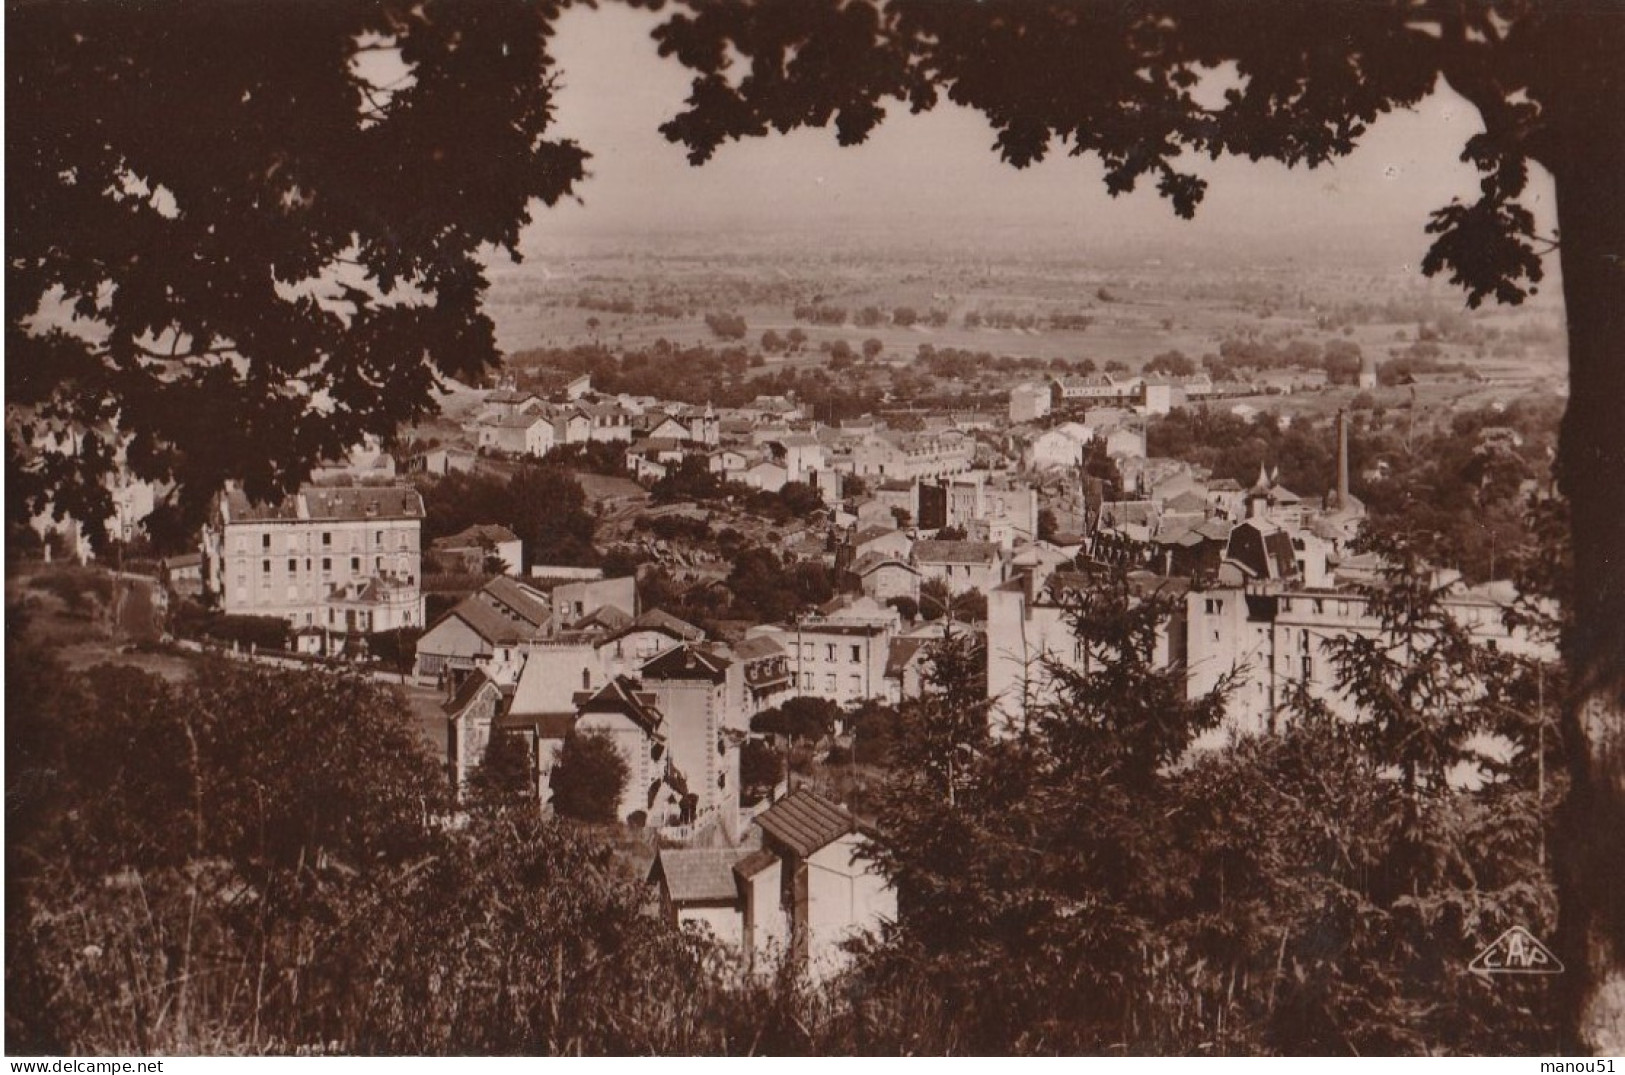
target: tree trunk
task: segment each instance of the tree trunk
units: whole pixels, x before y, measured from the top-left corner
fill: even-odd
[[[1587,91],[1560,120],[1560,146],[1556,167],[1560,254],[1569,339],[1570,396],[1562,431],[1558,477],[1572,511],[1573,558],[1572,621],[1563,647],[1572,685],[1562,718],[1571,788],[1557,815],[1553,863],[1561,908],[1557,944],[1564,964],[1568,1047],[1625,1053],[1625,78],[1616,71],[1593,70],[1573,80]]]

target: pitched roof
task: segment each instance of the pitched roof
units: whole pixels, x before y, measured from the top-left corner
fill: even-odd
[[[663,879],[666,893],[673,902],[735,902],[740,898],[735,875],[735,867],[744,856],[736,849],[668,849],[659,850],[651,875]]]
[[[488,600],[506,614],[519,618],[532,625],[539,627],[547,621],[551,610],[539,592],[506,576],[497,576],[483,586],[477,595]]]
[[[536,636],[540,625],[530,623],[504,611],[502,607],[486,598],[479,592],[464,599],[432,624],[430,630],[451,618],[460,619],[486,642],[493,644],[511,644]]]
[[[366,519],[421,519],[425,515],[422,497],[414,488],[403,486],[307,486],[294,495],[275,503],[253,504],[241,489],[231,489],[222,494],[222,513],[228,523],[259,521],[352,521]]]
[[[613,713],[624,715],[647,732],[655,732],[663,720],[654,694],[640,689],[637,682],[624,676],[619,676],[596,691],[577,691],[573,697],[578,714]]]
[[[927,638],[906,637],[892,640],[889,646],[884,674],[886,678],[900,678],[906,668],[920,652],[930,644],[932,640]]]
[[[563,644],[551,642],[531,646],[515,687],[511,711],[523,715],[575,713],[575,693],[589,687],[601,674],[602,662],[590,642]]]
[[[481,671],[476,670],[473,674],[469,675],[454,696],[442,704],[442,709],[449,715],[458,714],[467,708],[485,685],[493,682]]]
[[[550,419],[542,415],[525,412],[515,414],[498,416],[486,419],[482,424],[496,428],[519,429],[527,430],[540,423],[549,423]]]
[[[702,641],[705,637],[705,632],[700,628],[686,622],[671,614],[659,609],[652,609],[641,614],[633,622],[633,628],[653,628],[665,630],[689,641]]]
[[[714,683],[724,681],[731,662],[688,643],[664,651],[640,667],[640,674],[650,679],[673,680],[685,680],[706,679]]]
[[[918,575],[918,570],[901,557],[896,555],[889,555],[872,551],[865,553],[854,562],[849,569],[853,574],[864,575],[888,564],[902,568]]]
[[[924,540],[914,544],[913,553],[916,562],[987,564],[997,560],[998,548],[994,543],[963,541]]]
[[[798,788],[756,818],[756,822],[769,837],[788,848],[798,856],[805,858],[845,835],[861,830],[858,820],[846,809],[805,788]]]
[[[536,393],[528,390],[512,389],[500,389],[489,392],[485,397],[485,403],[521,403],[527,400],[537,398]]]
[[[510,711],[499,716],[494,723],[494,727],[506,730],[520,729],[534,731],[540,740],[562,740],[568,737],[575,725],[576,713],[514,713]]]
[[[1207,498],[1193,489],[1188,488],[1174,496],[1166,499],[1164,505],[1165,510],[1173,512],[1200,512],[1204,510],[1207,504]]]
[[[765,635],[760,635],[739,641],[732,649],[736,659],[742,661],[751,661],[785,654],[785,649],[776,638]]]
[[[603,605],[589,612],[570,625],[570,630],[583,631],[599,628],[612,632],[620,631],[632,624],[633,616],[614,605]]]
[[[866,526],[851,537],[851,545],[856,546],[862,546],[880,537],[889,537],[895,534],[902,534],[903,538],[908,536],[894,526]]]
[[[777,856],[764,848],[758,848],[738,860],[733,866],[733,872],[742,879],[749,879],[757,875],[778,862]]]
[[[437,539],[432,543],[432,548],[448,550],[482,547],[484,543],[499,544],[512,542],[520,539],[509,529],[499,524],[474,524],[455,534]]]

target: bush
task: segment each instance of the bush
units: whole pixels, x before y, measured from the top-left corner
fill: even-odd
[[[33,587],[55,595],[62,600],[70,614],[89,616],[97,606],[104,607],[111,602],[113,590],[111,578],[103,572],[90,567],[70,567],[46,572],[36,575],[32,581]]]
[[[374,632],[367,635],[367,652],[376,660],[386,667],[392,669],[410,669],[415,662],[415,647],[423,633],[422,629],[415,628],[409,629],[404,628],[399,630]]]
[[[192,601],[183,601],[175,606],[171,615],[171,630],[178,637],[212,640],[227,645],[235,643],[242,648],[256,647],[262,650],[282,650],[287,649],[288,623],[279,617],[243,615],[229,615],[206,609]]]

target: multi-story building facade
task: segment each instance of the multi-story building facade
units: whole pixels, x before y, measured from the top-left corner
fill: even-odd
[[[893,625],[879,622],[836,621],[820,618],[809,618],[790,628],[783,629],[774,636],[785,649],[794,683],[793,694],[821,698],[843,705],[850,705],[872,698],[884,696],[887,690],[885,674]]]
[[[717,816],[730,834],[738,831],[739,768],[741,748],[749,730],[748,717],[740,703],[744,690],[744,670],[737,663],[699,646],[687,643],[655,657],[641,668],[639,678],[663,715],[672,764],[685,780],[690,793],[696,796],[694,821]]]
[[[1185,597],[1188,632],[1187,691],[1191,698],[1208,692],[1226,676],[1235,676],[1227,701],[1226,728],[1253,733],[1271,729],[1301,690],[1342,717],[1354,717],[1355,705],[1338,684],[1339,671],[1332,657],[1331,641],[1355,636],[1378,637],[1383,629],[1360,591],[1345,589],[1286,589],[1266,582],[1191,592]],[[1489,586],[1454,592],[1443,599],[1441,609],[1478,641],[1504,653],[1549,660],[1558,658],[1554,648],[1520,629],[1508,628],[1503,615],[1515,596]]]
[[[978,590],[985,594],[1003,581],[1003,563],[998,546],[988,542],[927,540],[915,543],[911,556],[922,580],[936,579],[944,583],[951,594],[958,594]]]
[[[1029,714],[1059,699],[1051,668],[1058,666],[1084,670],[1087,660],[1075,632],[1073,621],[1078,592],[1094,583],[1086,576],[1058,572],[1047,577],[1039,573],[1020,576],[993,589],[988,595],[987,649],[987,686],[992,727],[1006,733],[1020,729]],[[1158,667],[1173,667],[1185,660],[1186,632],[1183,614],[1177,612],[1158,627],[1153,658]],[[1153,589],[1174,585],[1174,580],[1156,580]]]
[[[327,627],[342,633],[424,626],[421,592],[421,528],[424,512],[421,496],[408,486],[308,487],[278,503],[256,505],[238,488],[221,493],[203,536],[206,585],[225,613],[281,617],[294,627]],[[387,606],[390,623],[364,625],[354,613],[367,610],[370,602]],[[330,621],[329,608],[352,614]]]
[[[880,431],[867,434],[850,446],[849,456],[852,472],[864,477],[910,480],[962,473],[973,468],[975,454],[975,440],[954,429],[935,434],[921,434]]]

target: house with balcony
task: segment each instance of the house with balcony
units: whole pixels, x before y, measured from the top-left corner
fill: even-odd
[[[308,486],[276,503],[255,504],[236,486],[224,490],[216,499],[203,533],[204,585],[224,613],[281,617],[294,629],[313,628],[339,632],[424,626],[421,592],[421,528],[425,508],[417,490],[401,486]]]

